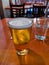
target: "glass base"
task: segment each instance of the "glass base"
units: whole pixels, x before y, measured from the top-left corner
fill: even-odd
[[[28,48],[29,52],[26,53],[28,54],[18,55],[18,60],[19,58],[20,65],[45,65],[45,63],[42,57],[43,56],[41,56],[34,51],[29,49]]]
[[[19,55],[24,55],[28,54],[29,50],[27,49],[23,49],[25,50],[18,50],[15,52]]]
[[[35,38],[39,40],[45,40],[46,37],[44,36],[35,35]]]

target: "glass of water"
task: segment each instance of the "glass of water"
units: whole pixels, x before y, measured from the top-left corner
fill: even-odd
[[[47,25],[48,27],[48,23],[47,18],[43,18],[45,17],[41,18],[37,18],[33,21],[35,21],[35,38],[39,40],[45,40],[46,38],[46,36],[48,28]]]

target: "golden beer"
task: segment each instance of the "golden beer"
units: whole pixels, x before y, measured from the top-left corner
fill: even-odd
[[[29,40],[30,42],[30,34],[29,30],[25,29],[26,30],[18,30],[12,29],[12,35],[14,43],[15,44],[24,44],[28,42]]]
[[[12,37],[16,50],[18,49],[21,50],[25,48],[24,45],[25,47],[25,43],[26,44],[30,41],[31,35],[32,23],[33,22],[26,18],[17,18],[13,20],[8,22],[8,24],[10,28]]]

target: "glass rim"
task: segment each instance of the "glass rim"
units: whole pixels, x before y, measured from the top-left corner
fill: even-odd
[[[15,18],[9,21],[8,21],[8,25],[10,28],[13,28],[13,29],[25,29],[25,28],[28,28],[32,26],[32,20],[27,18]],[[19,23],[19,25],[17,25]],[[14,23],[16,23],[14,24]],[[21,24],[22,23],[22,24]],[[15,24],[16,24],[16,25]]]

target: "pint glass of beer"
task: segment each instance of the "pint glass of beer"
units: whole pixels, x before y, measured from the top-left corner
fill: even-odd
[[[11,31],[12,38],[14,43],[14,45],[16,49],[16,53],[20,55],[26,55],[24,54],[28,53],[28,49],[25,48],[25,46],[30,40],[32,27],[32,20],[31,20],[27,18],[14,18],[16,19],[12,19],[12,20],[8,22],[8,25]]]

